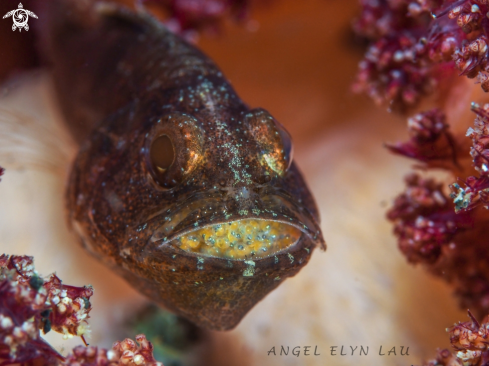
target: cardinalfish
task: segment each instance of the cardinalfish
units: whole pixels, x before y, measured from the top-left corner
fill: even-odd
[[[42,21],[41,49],[50,63],[57,97],[69,129],[79,145],[79,152],[72,166],[66,194],[70,225],[78,235],[82,244],[91,254],[110,267],[153,301],[203,327],[224,330],[234,328],[252,307],[287,278],[293,276],[306,265],[316,247],[326,248],[318,225],[319,215],[313,198],[293,159],[292,143],[288,132],[270,113],[261,108],[251,109],[241,100],[216,64],[195,47],[168,30],[163,24],[142,9],[133,10],[116,3],[95,1],[53,0],[45,3],[39,17]]]

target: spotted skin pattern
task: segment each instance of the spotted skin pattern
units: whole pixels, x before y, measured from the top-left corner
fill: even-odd
[[[45,9],[46,24],[43,31],[43,48],[50,59],[57,96],[69,127],[81,147],[73,164],[66,197],[70,224],[87,250],[105,264],[111,267],[150,299],[203,327],[220,330],[232,329],[254,305],[287,278],[295,275],[307,262],[316,246],[326,248],[318,224],[319,218],[315,203],[297,167],[292,160],[292,149],[288,132],[264,109],[251,109],[243,103],[217,66],[199,50],[173,34],[148,14],[109,3],[54,0]],[[269,255],[259,255],[251,250],[237,257],[187,250],[181,247],[182,240],[217,225],[240,226],[253,223],[255,230],[269,226],[279,230],[279,235],[293,235],[289,242],[271,251]],[[156,171],[152,162],[152,141],[165,134],[172,141],[175,157],[171,167]]]

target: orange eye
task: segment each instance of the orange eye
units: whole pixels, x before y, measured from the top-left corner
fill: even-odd
[[[176,186],[184,181],[201,163],[204,157],[203,146],[203,132],[197,120],[191,116],[179,113],[172,113],[159,120],[148,137],[149,150],[148,159],[152,174],[156,181],[161,187],[169,189]]]
[[[261,165],[266,166],[280,176],[284,175],[290,166],[293,158],[293,148],[291,139],[289,134],[281,124],[277,121],[264,109],[254,109],[247,114],[245,118],[251,134],[261,149],[261,153],[259,158]]]

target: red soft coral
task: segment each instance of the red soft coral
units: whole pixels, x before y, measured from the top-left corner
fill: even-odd
[[[411,158],[423,163],[420,167],[424,169],[429,168],[458,169],[460,166],[457,159],[463,147],[459,145],[449,130],[445,115],[438,109],[433,109],[428,111],[418,114],[408,119],[408,131],[411,138],[408,142],[387,145],[388,149],[392,152],[406,157]]]
[[[442,190],[442,184],[436,182],[432,179],[422,179],[418,174],[413,174],[406,177],[407,189],[397,197],[392,208],[388,212],[387,217],[395,223],[394,232],[398,238],[399,247],[411,263],[421,263],[432,264],[438,261],[445,247],[449,247],[456,235],[469,226],[470,220],[469,215],[458,215],[454,212],[452,203]]]
[[[425,0],[399,0],[395,1],[361,0],[361,14],[354,23],[354,28],[359,35],[368,38],[371,42],[364,60],[360,62],[358,75],[353,90],[365,92],[378,103],[385,103],[396,110],[415,105],[423,96],[432,92],[440,79],[452,70],[458,69],[462,75],[472,78],[477,77],[484,91],[489,91],[489,50],[488,46],[489,24],[486,17],[489,7],[485,0],[463,0],[459,1]]]
[[[32,257],[24,256],[9,256],[4,254],[0,256],[0,364],[23,363],[39,359],[49,363],[64,359],[40,337],[40,329],[45,333],[52,329],[61,333],[67,337],[77,335],[82,337],[88,331],[87,318],[91,309],[90,300],[94,290],[89,286],[83,287],[66,286],[62,284],[58,277],[53,274],[48,280],[42,279],[35,271]]]
[[[139,0],[139,1],[157,11],[163,10],[167,17],[165,21],[166,25],[173,31],[192,38],[192,32],[209,29],[217,29],[225,19],[231,19],[239,21],[246,19],[248,16],[253,3],[257,3],[257,0]]]
[[[153,345],[147,340],[145,336],[141,334],[136,336],[137,343],[130,339],[126,339],[120,342],[115,342],[111,350],[108,350],[91,346],[87,347],[81,346],[76,347],[70,355],[66,359],[63,364],[67,366],[121,366],[125,365],[134,366],[163,366],[161,362],[156,361],[153,355]]]
[[[467,313],[472,321],[466,322],[460,322],[452,327],[447,329],[450,338],[450,342],[455,351],[452,353],[448,350],[439,350],[436,359],[425,362],[422,366],[485,366],[489,365],[489,343],[487,340],[489,337],[489,319],[486,315],[481,324],[477,321],[470,311]]]
[[[473,160],[473,166],[478,173],[478,177],[474,176],[470,176],[465,179],[465,186],[463,188],[455,182],[452,186],[454,192],[452,196],[457,211],[467,211],[472,209],[481,204],[485,209],[489,208],[489,103],[482,108],[476,104],[472,104],[472,109],[477,115],[476,119],[474,123],[474,128],[469,128],[467,132],[467,136],[471,137],[473,143],[470,150],[470,154]]]
[[[66,358],[62,356],[40,337],[40,330],[46,333],[52,329],[61,333],[66,337],[77,335],[82,337],[88,330],[87,320],[91,309],[90,298],[93,294],[92,286],[79,287],[64,285],[56,275],[52,274],[48,280],[41,279],[34,268],[33,258],[28,256],[10,256],[3,254],[0,258],[0,366],[21,363],[34,363],[39,366],[163,366],[161,362],[156,361],[153,355],[153,346],[142,333],[136,336],[136,342],[130,339],[119,342],[115,342],[111,350],[90,346],[77,346]]]
[[[473,140],[471,152],[474,164],[481,173],[480,178],[472,177],[466,178],[467,187],[463,188],[458,187],[458,192],[452,195],[456,203],[450,200],[447,190],[448,184],[438,182],[432,178],[423,178],[417,174],[411,174],[406,179],[407,186],[405,192],[397,197],[387,216],[394,224],[394,232],[398,239],[398,246],[412,264],[423,264],[430,272],[445,279],[452,284],[462,306],[472,308],[479,316],[489,312],[489,270],[486,265],[489,261],[485,232],[489,222],[489,212],[483,208],[485,200],[483,184],[486,180],[484,168],[485,160],[480,157],[484,156],[487,128],[483,124],[486,118],[482,110],[476,108],[477,115],[476,128],[468,131]],[[433,110],[418,115],[408,123],[412,138],[407,142],[395,144],[389,147],[392,151],[414,159],[419,162],[417,167],[424,170],[443,169],[454,177],[466,174],[471,165],[469,151],[462,138],[458,139],[451,134],[440,111]]]

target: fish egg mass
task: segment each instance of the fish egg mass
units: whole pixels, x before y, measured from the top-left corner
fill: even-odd
[[[302,234],[300,230],[290,225],[279,222],[262,220],[248,219],[226,223],[218,224],[193,231],[176,239],[172,243],[181,249],[190,252],[211,256],[236,260],[255,259],[267,257],[292,245],[298,241]]]

